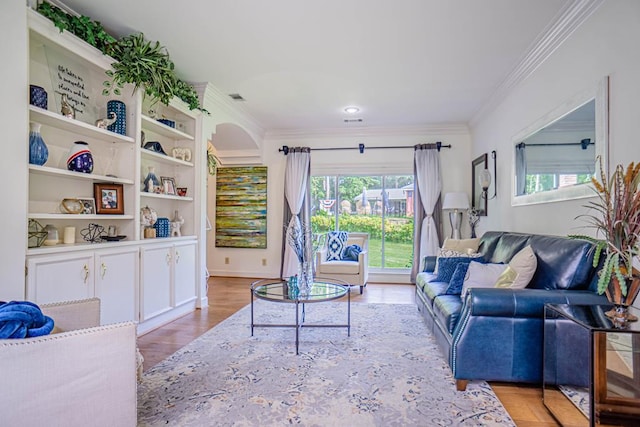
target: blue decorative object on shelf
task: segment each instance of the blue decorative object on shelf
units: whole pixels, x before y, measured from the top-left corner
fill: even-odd
[[[126,135],[126,105],[122,101],[116,100],[111,100],[107,102],[107,117],[112,117],[111,112],[115,113],[117,117],[116,121],[108,126],[107,127],[108,130],[122,135]]]
[[[70,150],[67,165],[68,170],[77,172],[92,173],[93,169],[93,158],[87,143],[83,141],[75,141]]]
[[[157,119],[157,121],[163,124],[172,128],[175,128],[175,121],[170,120],[166,119]]]
[[[31,128],[29,136],[29,163],[36,165],[41,165],[45,164],[48,158],[48,149],[41,136],[40,131],[41,124],[33,122],[29,123]]]
[[[155,174],[155,168],[149,165],[148,169],[148,173],[144,181],[144,191],[147,192],[154,193],[156,188],[160,189],[161,187],[160,181]]]
[[[34,85],[30,85],[30,104],[35,106],[46,110],[48,107],[48,95],[46,91],[42,87]]]
[[[154,225],[154,227],[156,231],[156,237],[160,238],[163,237],[169,237],[170,227],[170,222],[168,218],[158,218]]]

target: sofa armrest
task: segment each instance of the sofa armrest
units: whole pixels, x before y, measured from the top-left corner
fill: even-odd
[[[548,303],[561,304],[608,304],[606,296],[595,294],[589,291],[561,290],[524,289],[476,288],[471,288],[466,296],[463,311],[468,310],[472,316],[532,318],[542,318],[544,314],[544,305]]]
[[[426,272],[433,273],[435,270],[437,258],[436,256],[426,256],[424,257],[423,258],[423,262],[420,267],[421,267],[420,272]]]
[[[365,281],[365,284],[368,279],[368,251],[366,250],[362,250],[358,255],[359,270],[359,274],[364,278],[364,283]]]
[[[0,371],[6,384],[11,384],[11,390],[0,399],[0,411],[4,425],[30,425],[101,426],[135,426],[137,417],[136,388],[136,327],[134,323],[128,322],[26,339],[0,340]]]
[[[42,312],[53,319],[56,329],[62,331],[69,331],[94,327],[100,325],[100,298],[92,298],[90,299],[53,303],[40,305]]]

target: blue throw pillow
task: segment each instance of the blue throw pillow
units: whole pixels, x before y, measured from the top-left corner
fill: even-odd
[[[341,260],[343,250],[348,237],[348,233],[343,231],[335,231],[327,233],[327,254],[326,261],[337,261]]]
[[[465,278],[469,267],[469,263],[459,263],[456,267],[453,274],[450,279],[448,288],[446,289],[445,294],[450,295],[460,295],[461,293]]]
[[[350,245],[345,247],[342,254],[342,260],[347,261],[358,261],[358,257],[361,252],[362,252],[362,248],[359,245],[355,244],[354,245]]]
[[[468,264],[472,261],[482,262],[480,258],[462,257],[449,257],[447,258],[439,258],[438,263],[438,267],[437,276],[435,280],[439,282],[445,282],[449,283],[458,264]]]

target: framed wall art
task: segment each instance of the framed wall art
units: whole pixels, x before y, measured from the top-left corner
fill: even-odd
[[[487,153],[485,153],[473,160],[472,165],[472,206],[476,211],[478,216],[487,216],[487,199],[485,194],[484,196],[480,181],[480,173],[488,167]]]
[[[217,169],[216,186],[216,198],[215,243],[216,247],[257,248],[267,248],[267,166],[259,167],[226,167]]]

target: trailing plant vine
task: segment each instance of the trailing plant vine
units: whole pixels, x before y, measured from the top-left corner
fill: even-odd
[[[45,2],[38,4],[37,11],[41,14],[51,20],[60,31],[66,30],[70,32],[101,51],[104,55],[108,55],[118,61],[112,64],[113,70],[106,71],[110,80],[104,82],[103,94],[107,97],[110,93],[119,94],[124,84],[132,84],[135,89],[141,88],[146,95],[167,105],[173,97],[177,97],[185,102],[191,110],[197,109],[203,112],[208,113],[200,104],[198,96],[193,86],[179,79],[175,73],[175,66],[165,47],[158,42],[147,41],[142,33],[133,34],[117,39],[107,33],[100,23],[85,16],[74,16],[51,4]]]

